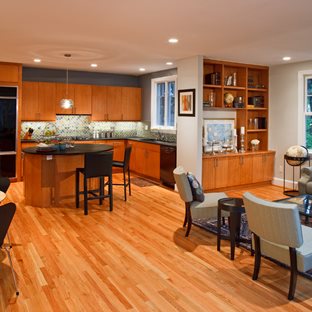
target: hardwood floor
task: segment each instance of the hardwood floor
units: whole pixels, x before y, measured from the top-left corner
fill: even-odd
[[[312,311],[312,281],[299,276],[295,298],[292,303],[287,300],[290,271],[264,259],[258,282],[252,281],[253,259],[248,251],[236,247],[235,261],[229,260],[230,247],[228,241],[222,241],[221,253],[216,251],[216,236],[193,225],[189,238],[184,237],[185,231],[182,227],[184,216],[184,205],[177,192],[149,183],[139,186],[132,183],[132,195],[124,203],[122,187],[114,187],[114,211],[108,212],[108,200],[101,208],[94,203],[89,206],[89,216],[83,216],[83,210],[69,206],[57,208],[39,208],[24,205],[22,183],[12,183],[7,198],[17,204],[17,212],[10,229],[11,239],[13,243],[12,258],[18,281],[20,296],[16,298],[9,264],[4,252],[0,252],[0,311],[257,311]],[[256,195],[272,200],[284,197],[280,188],[272,186],[249,189]],[[244,190],[234,190],[227,193],[232,196],[240,196]]]

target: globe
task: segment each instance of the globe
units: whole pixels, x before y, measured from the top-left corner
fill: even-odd
[[[304,163],[308,158],[308,151],[306,147],[297,145],[296,145],[289,147],[286,153],[285,158],[288,164],[292,166],[298,166]]]

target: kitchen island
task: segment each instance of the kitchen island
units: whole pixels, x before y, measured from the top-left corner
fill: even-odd
[[[75,177],[76,167],[84,167],[84,155],[87,153],[95,153],[113,150],[113,146],[104,144],[76,144],[73,148],[69,148],[62,151],[58,149],[47,151],[38,150],[38,147],[29,147],[23,149],[24,155],[24,188],[25,204],[38,207],[59,207],[65,205],[71,207],[75,207]],[[90,183],[96,183],[96,181],[90,181]]]

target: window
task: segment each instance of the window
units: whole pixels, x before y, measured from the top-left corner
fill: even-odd
[[[312,150],[312,75],[308,75],[304,76],[304,114],[305,128],[304,126],[305,132],[305,146],[310,150]]]
[[[152,79],[151,106],[151,128],[153,129],[176,130],[176,107],[177,109],[176,100],[176,76],[167,76],[169,77],[164,77]]]

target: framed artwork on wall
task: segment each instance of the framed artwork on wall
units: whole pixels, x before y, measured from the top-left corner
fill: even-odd
[[[178,90],[178,116],[187,116],[194,117],[195,115],[195,89],[186,89],[184,90]]]
[[[232,138],[235,127],[235,119],[204,119],[204,136],[207,142],[214,141],[218,141],[223,142],[231,140]]]

